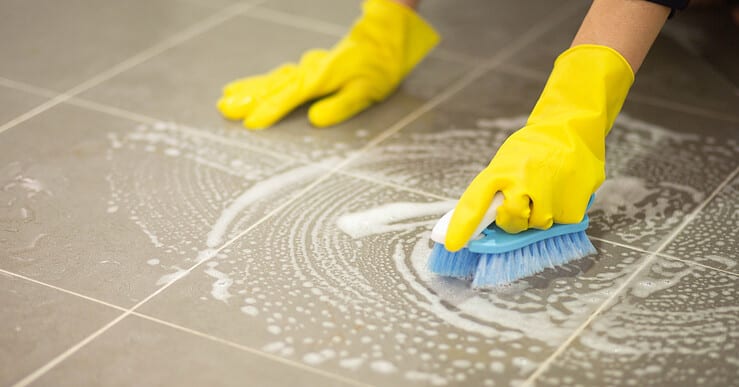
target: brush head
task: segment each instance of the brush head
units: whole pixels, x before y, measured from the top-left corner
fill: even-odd
[[[435,243],[428,262],[428,267],[431,272],[443,276],[467,279],[472,279],[478,265],[480,254],[471,252],[468,248],[464,248],[456,252],[452,252],[446,249],[442,243]]]
[[[517,249],[500,253],[484,253],[480,255],[472,284],[473,288],[483,288],[499,286],[540,272],[548,268],[553,268],[583,257],[596,253],[596,250],[583,230],[575,233],[565,234],[538,241]]]

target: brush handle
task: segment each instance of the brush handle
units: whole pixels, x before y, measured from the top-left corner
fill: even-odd
[[[504,197],[502,193],[498,192],[495,195],[482,220],[473,234],[471,239],[473,240],[478,238],[485,229],[495,220],[497,213],[497,208],[503,203]],[[435,242],[443,245],[445,243],[448,227],[454,212],[454,208],[445,214],[436,224],[433,228],[431,234],[431,239]]]

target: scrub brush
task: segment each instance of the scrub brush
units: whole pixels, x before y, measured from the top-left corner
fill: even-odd
[[[449,252],[443,245],[453,210],[444,215],[433,228],[431,238],[435,243],[428,264],[430,271],[440,275],[468,279],[472,279],[472,287],[477,288],[491,287],[508,283],[589,255],[597,252],[585,233],[590,220],[586,215],[582,221],[576,224],[555,224],[547,230],[532,229],[516,234],[508,234],[494,224],[497,208],[503,201],[503,195],[497,192],[473,239],[466,247],[456,252]],[[595,197],[591,196],[588,209]]]

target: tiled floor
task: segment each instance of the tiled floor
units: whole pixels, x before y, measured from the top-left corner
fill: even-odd
[[[700,28],[710,9],[691,19],[689,12],[671,21],[648,59],[608,140],[608,177],[591,212],[591,236],[600,254],[495,290],[472,291],[465,282],[434,277],[426,269],[429,230],[510,133],[520,127],[539,92],[555,55],[567,45],[588,5],[579,0],[530,2],[469,0],[464,3],[424,0],[421,12],[441,31],[444,41],[389,100],[333,129],[310,129],[302,108],[270,130],[253,133],[220,118],[213,106],[223,83],[244,75],[265,71],[313,46],[331,46],[359,12],[359,1],[233,0],[79,1],[18,0],[0,2],[0,33],[13,39],[0,39],[0,305],[0,385],[148,385],[606,385],[732,385],[739,375],[739,99],[733,53],[721,54],[716,42],[735,48],[739,33],[706,38]]]

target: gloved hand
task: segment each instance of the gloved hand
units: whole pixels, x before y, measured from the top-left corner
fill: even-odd
[[[267,74],[238,80],[226,85],[217,106],[221,113],[228,119],[243,120],[244,126],[250,129],[262,129],[272,125],[298,106],[312,99],[327,96],[311,106],[308,114],[310,122],[319,128],[340,123],[390,95],[404,78],[439,41],[439,35],[410,8],[389,0],[366,0],[363,5],[363,16],[355,23],[350,32],[332,50],[310,50],[303,55],[299,64],[286,64]]]
[[[630,65],[618,52],[605,46],[579,45],[569,49],[558,57],[545,87],[525,126],[511,135],[501,146],[491,162],[472,182],[461,197],[450,222],[445,243],[447,250],[455,251],[465,246],[480,223],[496,192],[502,192],[505,198],[497,210],[496,225],[510,233],[516,233],[530,228],[547,229],[555,223],[577,223],[583,219],[589,198],[605,178],[605,138],[622,106],[634,78]]]

